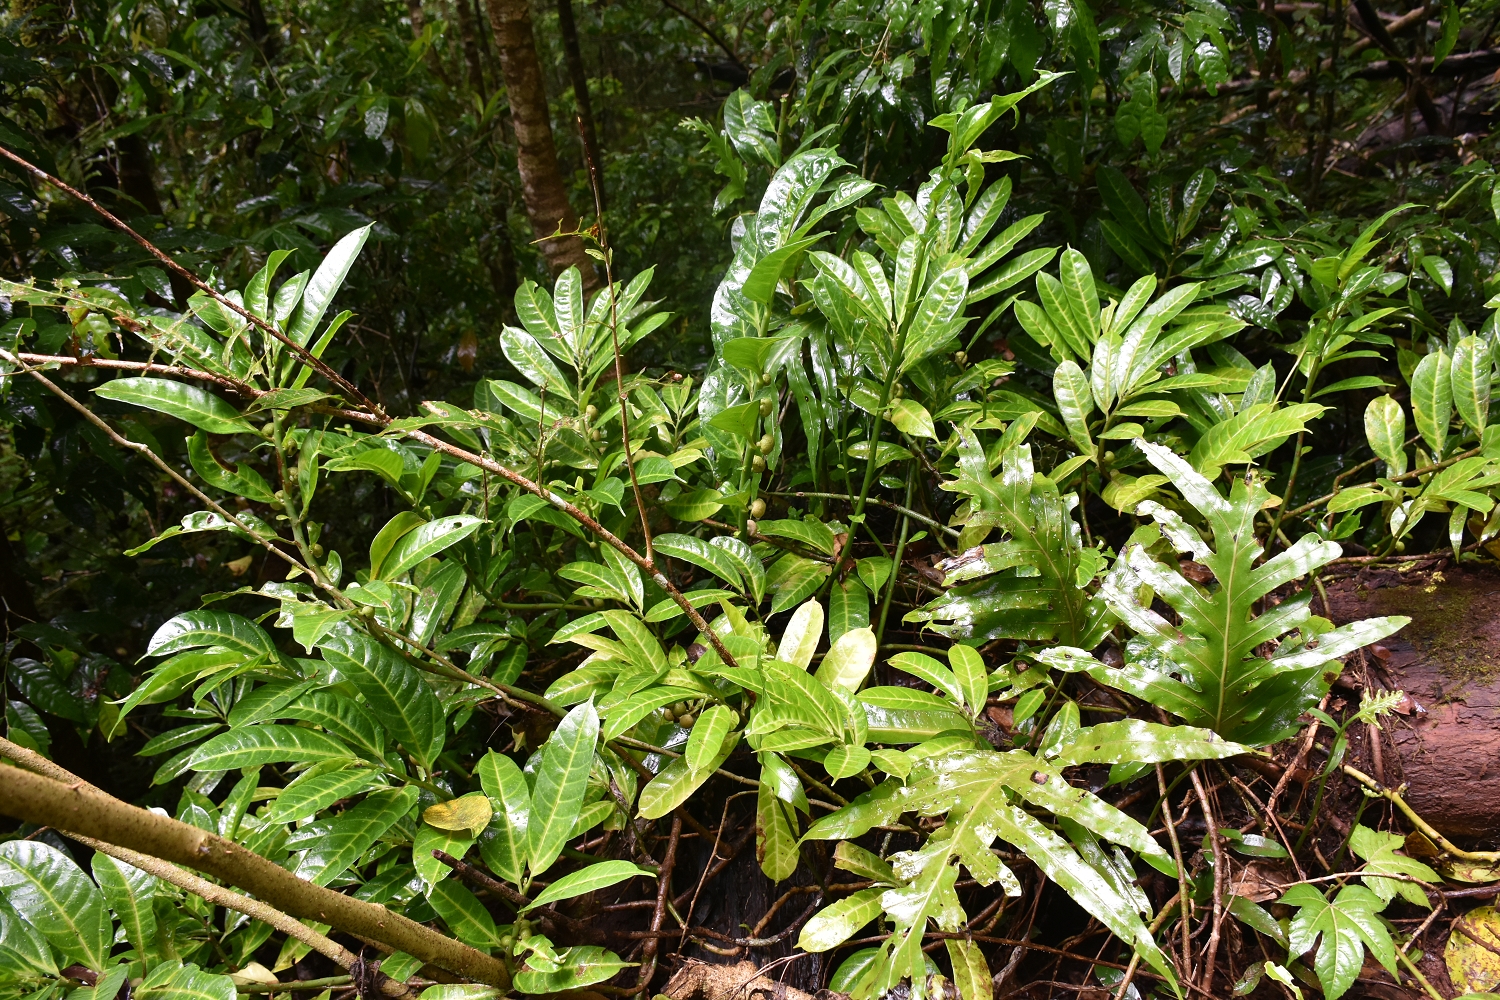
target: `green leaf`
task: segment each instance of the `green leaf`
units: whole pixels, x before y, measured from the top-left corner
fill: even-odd
[[[237,994],[234,981],[227,975],[208,973],[191,964],[174,968],[166,980],[153,982],[164,966],[156,966],[136,994],[146,1000],[236,1000]]]
[[[254,433],[254,428],[228,403],[199,386],[175,382],[164,378],[127,377],[114,379],[95,389],[96,394],[104,398],[143,407],[175,417],[213,434]]]
[[[315,816],[340,801],[380,785],[379,775],[363,768],[350,768],[329,773],[302,777],[290,784],[275,799],[271,808],[265,815],[266,822],[284,824]]]
[[[806,601],[796,609],[787,623],[774,658],[804,670],[810,665],[812,657],[821,641],[825,616],[822,606],[815,599]]]
[[[34,923],[22,916],[6,898],[4,894],[0,894],[0,966],[8,975],[23,978],[35,978],[57,975],[58,969],[51,948]]]
[[[1446,451],[1448,429],[1452,419],[1453,403],[1451,371],[1452,365],[1447,353],[1441,350],[1424,356],[1418,363],[1411,376],[1411,404],[1416,427],[1436,458],[1441,459]]]
[[[287,332],[291,340],[304,347],[308,345],[332,300],[341,287],[373,227],[372,223],[347,234],[336,243],[314,272],[302,294],[300,304]]]
[[[905,372],[940,350],[958,334],[962,323],[961,313],[968,294],[968,273],[962,266],[954,266],[943,272],[932,282],[909,322],[902,351],[900,370]]]
[[[974,647],[957,644],[948,650],[949,663],[963,703],[973,712],[978,713],[985,705],[988,689],[988,674],[982,656]]]
[[[862,928],[879,917],[882,911],[881,897],[886,890],[882,886],[857,891],[849,896],[824,908],[803,926],[798,939],[798,947],[807,952],[821,952],[831,950],[846,941]]]
[[[366,852],[417,804],[418,790],[414,785],[397,789],[385,789],[374,792],[330,822],[321,837],[296,860],[295,875],[318,885],[326,885],[340,875]]]
[[[262,657],[274,660],[278,653],[269,636],[256,624],[241,616],[226,612],[210,611],[194,611],[178,615],[159,627],[148,644],[146,655],[163,656],[203,646],[215,646],[239,652],[248,657]]]
[[[726,738],[738,719],[737,712],[724,705],[712,705],[703,711],[692,727],[684,756],[688,767],[695,772],[703,771],[717,758]]]
[[[485,794],[490,798],[494,813],[491,823],[480,836],[479,847],[486,864],[498,877],[519,885],[524,874],[527,857],[527,842],[531,811],[531,796],[525,777],[513,760],[491,750],[479,762],[475,770]]]
[[[107,963],[113,936],[113,930],[103,894],[75,863],[59,849],[38,841],[13,840],[0,844],[0,889],[8,903],[68,961],[81,964],[97,972],[103,971]]]
[[[441,750],[445,737],[442,706],[419,672],[394,651],[344,623],[339,623],[318,642],[326,658],[359,693],[365,704],[388,731],[422,767],[430,768]]]
[[[551,883],[520,912],[524,912],[606,888],[640,875],[655,878],[656,873],[627,861],[611,860],[593,864],[564,876]]]
[[[514,368],[535,385],[546,390],[549,398],[560,398],[568,403],[576,405],[573,386],[563,375],[546,351],[530,333],[514,327],[506,326],[501,329],[500,338],[502,352]]]
[[[1074,444],[1085,454],[1091,454],[1095,448],[1087,424],[1087,419],[1094,407],[1088,378],[1075,362],[1068,360],[1063,362],[1053,372],[1053,390],[1060,415]]]
[[[158,953],[158,925],[154,905],[160,883],[155,877],[100,852],[95,852],[91,860],[92,871],[106,902],[119,920],[127,939],[144,960]]]
[[[830,642],[836,645],[841,637],[849,632],[869,627],[869,592],[857,578],[850,577],[841,582],[835,582],[830,591],[827,625]]]
[[[395,543],[405,535],[426,522],[422,516],[412,511],[401,511],[392,517],[380,530],[372,541],[370,547],[370,574],[373,579],[382,579],[381,570]]]
[[[711,488],[701,488],[687,491],[670,501],[661,502],[661,507],[672,519],[680,521],[701,521],[712,516],[723,506],[721,493]]]
[[[1050,756],[1056,766],[1063,767],[1089,763],[1160,763],[1178,760],[1221,759],[1246,753],[1246,746],[1225,740],[1210,730],[1184,726],[1172,727],[1133,718],[1081,728]]]
[[[932,417],[925,407],[913,400],[904,398],[893,403],[890,415],[891,422],[899,430],[911,437],[933,439],[938,438]]]
[[[198,747],[189,759],[188,766],[197,771],[222,771],[274,763],[297,762],[315,763],[319,761],[351,758],[355,754],[338,739],[316,730],[293,726],[271,725],[256,725],[230,730],[210,739]]]
[[[656,551],[708,571],[736,588],[743,588],[744,584],[732,557],[724,550],[716,547],[701,539],[688,535],[670,533],[657,536],[652,541]]]
[[[1001,477],[992,476],[990,459],[971,431],[959,430],[958,475],[943,487],[968,498],[972,508],[968,523],[994,525],[1006,533],[1008,540],[982,547],[983,559],[961,558],[950,564],[947,593],[905,616],[905,622],[932,622],[929,628],[952,639],[974,644],[1005,638],[1089,647],[1095,646],[1111,623],[1102,602],[1077,586],[1076,578],[1083,559],[1082,531],[1072,515],[1072,499],[1063,497],[1054,482],[1035,473],[1030,446],[1021,439],[1030,425],[1018,419],[998,444]]]
[[[1462,339],[1455,348],[1450,370],[1453,401],[1460,416],[1473,433],[1481,436],[1487,423],[1490,400],[1493,363],[1490,343],[1475,336],[1470,336]]]
[[[1405,440],[1406,430],[1405,415],[1400,403],[1390,396],[1378,396],[1369,403],[1365,411],[1364,424],[1367,440],[1374,454],[1384,461],[1391,475],[1400,475],[1406,471]]]
[[[1442,884],[1441,876],[1426,864],[1397,853],[1405,846],[1405,839],[1398,835],[1376,831],[1358,823],[1349,836],[1349,848],[1366,862],[1362,870],[1362,882],[1387,905],[1398,895],[1414,905],[1430,909],[1431,904],[1426,893],[1419,886],[1407,881],[1378,877],[1382,875],[1407,876],[1435,886]]]
[[[204,481],[215,487],[259,503],[269,503],[275,499],[270,486],[247,462],[242,462],[233,473],[220,465],[210,451],[205,433],[200,429],[188,441],[188,455],[193,468]]]
[[[377,720],[362,705],[330,690],[317,690],[300,695],[276,713],[276,717],[314,723],[353,748],[368,760],[378,764],[383,763],[385,752],[385,735]]]
[[[723,742],[718,751],[708,764],[696,769],[690,765],[686,756],[673,759],[641,790],[638,802],[638,814],[645,819],[656,819],[669,814],[688,799],[718,768],[738,744],[739,734],[731,733]]]
[[[1257,565],[1262,552],[1253,523],[1270,496],[1263,482],[1237,476],[1227,498],[1179,456],[1162,446],[1138,440],[1137,446],[1203,517],[1214,537],[1211,547],[1175,513],[1151,501],[1141,504],[1137,514],[1154,518],[1163,537],[1178,551],[1188,552],[1212,573],[1218,586],[1206,592],[1149,554],[1139,543],[1128,546],[1101,589],[1102,599],[1138,637],[1127,645],[1124,668],[1085,663],[1082,667],[1097,682],[1129,693],[1227,739],[1255,747],[1275,742],[1297,731],[1299,715],[1323,696],[1337,672],[1329,668],[1337,658],[1402,627],[1408,618],[1371,618],[1320,634],[1315,628],[1306,592],[1257,616],[1252,609],[1260,598],[1340,556],[1339,545],[1308,534],[1274,557]],[[1141,601],[1144,587],[1176,611],[1179,622],[1173,625]]]
[[[381,564],[381,579],[396,579],[421,562],[438,554],[472,534],[484,521],[480,518],[469,515],[454,515],[427,522],[401,535],[394,541],[388,554]]]
[[[542,747],[540,761],[537,767],[527,834],[528,854],[532,875],[538,875],[546,871],[559,856],[582,806],[600,728],[598,713],[590,701],[571,709]]]
[[[838,543],[837,538],[831,528],[814,518],[809,517],[801,520],[762,520],[757,523],[757,533],[770,537],[779,537],[800,543],[815,551],[832,556]]]
[[[1363,964],[1365,948],[1392,974],[1396,974],[1396,959],[1390,933],[1376,915],[1386,904],[1367,887],[1345,885],[1331,903],[1312,886],[1300,885],[1291,887],[1280,899],[1280,903],[1299,907],[1288,928],[1289,951],[1294,957],[1303,954],[1319,944],[1312,966],[1328,1000],[1338,1000],[1354,982]]]
[[[1321,414],[1326,408],[1316,403],[1294,404],[1277,409],[1273,403],[1254,405],[1211,427],[1193,448],[1190,457],[1191,464],[1204,475],[1217,475],[1224,465],[1247,463],[1273,449],[1288,438],[1304,430],[1307,422]]]
[[[771,304],[775,291],[787,266],[795,256],[823,239],[829,233],[818,233],[785,244],[762,257],[754,265],[741,288],[741,294],[752,301],[764,304]]]
[[[779,882],[791,877],[798,865],[798,855],[794,816],[790,807],[778,797],[775,787],[763,775],[758,787],[756,830],[756,845],[757,855],[762,871],[774,881]]]
[[[768,571],[766,585],[767,591],[773,596],[771,614],[777,614],[801,602],[817,590],[830,573],[832,568],[827,564],[811,560],[788,552],[776,560]]]
[[[876,636],[871,628],[865,626],[847,631],[833,642],[815,674],[816,679],[831,690],[841,691],[851,694],[857,692],[872,669],[878,650]]]
[[[500,937],[492,917],[475,895],[457,880],[451,878],[436,882],[426,896],[433,909],[446,924],[455,937],[470,946],[487,952],[500,946]]]
[[[540,971],[527,967],[519,971],[514,978],[514,986],[520,992],[530,994],[552,994],[580,988],[610,979],[625,969],[634,967],[634,963],[625,962],[614,953],[598,946],[587,945],[568,948],[562,954],[562,965],[554,970]]]
[[[426,891],[450,878],[452,869],[436,857],[435,852],[441,852],[456,858],[463,858],[477,839],[469,830],[444,830],[424,823],[417,826],[412,845],[412,864]]]

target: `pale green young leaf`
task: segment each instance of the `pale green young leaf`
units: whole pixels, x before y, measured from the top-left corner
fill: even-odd
[[[799,948],[807,952],[822,952],[831,950],[850,938],[860,929],[879,917],[882,911],[881,898],[885,890],[882,886],[858,891],[824,908],[803,926],[797,942]]]
[[[1455,348],[1450,370],[1453,401],[1459,415],[1474,434],[1481,436],[1487,423],[1490,400],[1493,368],[1491,344],[1475,335],[1462,339]]]
[[[1075,362],[1068,360],[1061,363],[1053,372],[1053,391],[1060,415],[1072,441],[1084,454],[1092,454],[1095,446],[1086,421],[1095,406],[1088,378]]]
[[[419,563],[438,554],[472,534],[485,521],[471,515],[454,515],[427,522],[403,534],[396,539],[381,567],[381,578],[388,580],[397,579]]]
[[[1406,471],[1405,440],[1406,427],[1404,410],[1396,400],[1389,396],[1378,396],[1367,405],[1364,417],[1364,425],[1367,440],[1374,454],[1385,462],[1392,475],[1400,475]]]
[[[300,346],[307,347],[334,297],[342,285],[373,227],[372,223],[348,233],[336,243],[313,273],[301,295],[300,303],[287,332],[289,337]]]
[[[774,787],[763,776],[758,789],[756,827],[756,850],[761,869],[773,881],[779,882],[791,877],[797,868],[798,854],[792,809],[779,798]]]
[[[842,691],[852,694],[857,692],[869,674],[877,654],[877,641],[873,630],[867,625],[847,630],[835,640],[816,671],[815,678],[829,689]],[[855,581],[852,586],[860,586]]]
[[[684,756],[690,771],[699,772],[709,766],[718,755],[728,734],[739,718],[734,710],[724,705],[712,705],[704,710],[692,726]]]
[[[637,808],[638,814],[645,819],[657,819],[669,814],[688,799],[718,768],[738,744],[739,734],[731,733],[723,742],[717,753],[707,765],[696,769],[689,764],[685,756],[674,759],[641,789]]]
[[[794,611],[786,626],[774,658],[802,669],[807,669],[822,638],[825,615],[821,604],[814,598],[803,603]]]
[[[948,652],[949,664],[961,696],[961,701],[972,712],[977,712],[984,706],[988,691],[988,674],[982,657],[976,648],[956,643]]]

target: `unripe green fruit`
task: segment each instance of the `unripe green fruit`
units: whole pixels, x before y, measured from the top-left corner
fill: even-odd
[[[599,411],[595,405],[591,404],[585,408],[585,419],[591,423],[597,416]]]
[[[756,473],[763,471],[766,467],[765,458],[757,453],[752,459],[752,468]]]
[[[756,520],[752,519],[747,519],[745,526],[745,532],[752,535],[757,532],[758,526]]]
[[[757,498],[750,506],[750,514],[752,518],[758,519],[764,516],[767,508],[764,500]]]
[[[759,402],[759,412],[762,417],[769,416],[773,410],[774,406],[773,401],[768,398],[762,398]]]
[[[773,379],[772,375],[769,373],[763,373],[760,379],[760,384],[763,386],[768,386],[772,383]]]
[[[953,359],[958,365],[963,366],[967,360],[967,356],[965,351],[960,350],[954,353]]]
[[[310,548],[312,555],[316,558],[321,558],[324,554],[324,548],[321,544],[315,543]]]
[[[275,431],[275,424],[272,422],[267,422],[261,427],[261,432],[264,436],[269,437],[273,436]]]
[[[757,447],[762,455],[769,455],[774,448],[775,442],[773,437],[769,433],[762,436],[757,443]]]

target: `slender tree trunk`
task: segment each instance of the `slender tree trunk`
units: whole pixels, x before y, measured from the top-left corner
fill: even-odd
[[[470,89],[483,100],[487,99],[474,12],[468,0],[455,0],[455,9],[462,47],[466,64]]]
[[[597,287],[600,280],[579,236],[550,237],[554,232],[577,230],[578,218],[568,200],[551,129],[549,112],[527,0],[487,0],[487,7],[508,95],[517,148],[517,163],[525,206],[535,236],[551,273],[558,274],[570,266],[580,267],[586,287]]]
[[[588,84],[588,76],[582,58],[574,14],[572,0],[556,0],[561,38],[581,123],[582,140],[587,169],[592,164],[591,173],[596,171],[600,182],[599,200],[602,208],[605,193],[602,186],[603,164],[594,121]]]

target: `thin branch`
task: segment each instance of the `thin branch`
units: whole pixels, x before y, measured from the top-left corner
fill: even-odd
[[[321,575],[311,570],[292,555],[273,544],[271,540],[261,537],[235,515],[201,491],[190,481],[153,452],[147,445],[127,439],[72,396],[44,376],[37,370],[22,363],[16,355],[0,347],[0,357],[17,365],[19,369],[38,381],[106,435],[112,442],[145,458],[220,516],[243,531],[269,552],[277,556],[316,581],[321,580]]]
[[[660,0],[664,5],[692,23],[725,52],[737,67],[743,70],[747,68],[736,52],[732,49],[722,37],[703,21],[683,8],[673,0]]]
[[[223,306],[275,338],[337,387],[347,392],[359,403],[375,413],[381,413],[379,406],[368,399],[360,391],[312,353],[258,316],[220,293],[86,194],[0,145],[0,155],[16,164],[34,176],[56,187],[88,206],[112,225],[133,239],[163,264]]]
[[[286,869],[225,838],[119,800],[26,749],[0,737],[0,755],[20,765],[4,772],[0,812],[24,821],[51,826],[70,835],[78,834],[203,872],[243,890],[293,918],[317,920],[345,932],[376,941],[466,978],[504,989],[509,987],[509,974],[501,961],[376,904],[368,903],[301,879]]]

